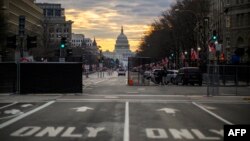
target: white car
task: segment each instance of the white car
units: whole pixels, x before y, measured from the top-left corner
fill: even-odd
[[[151,81],[157,84],[161,83],[160,82],[159,77],[159,71],[160,73],[161,69],[153,69],[150,75]]]
[[[167,70],[167,75],[165,80],[165,84],[166,82],[167,84],[171,82],[172,83],[174,83],[174,81],[177,75],[178,71],[179,70]]]
[[[123,75],[125,76],[126,74],[126,70],[121,68],[119,68],[117,72],[118,72],[118,76]]]

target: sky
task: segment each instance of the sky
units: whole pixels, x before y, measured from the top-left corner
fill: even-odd
[[[65,12],[66,20],[70,20],[74,21],[72,28],[72,33],[83,34],[85,35],[85,37],[93,39],[95,37],[98,44],[104,52],[105,50],[114,51],[115,42],[117,37],[121,31],[121,26],[123,26],[125,35],[128,37],[131,51],[136,51],[140,41],[144,35],[149,29],[151,23],[158,19],[162,12],[169,9],[177,0],[36,0],[36,2],[41,3],[58,3],[62,4],[62,8],[65,8]]]

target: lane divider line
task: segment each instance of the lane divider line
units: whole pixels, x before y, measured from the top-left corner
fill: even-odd
[[[125,107],[125,116],[124,131],[124,136],[123,141],[129,141],[129,102],[126,102]]]
[[[46,104],[39,106],[41,107],[37,107],[37,108],[32,110],[17,117],[7,121],[1,124],[0,125],[0,129],[1,129],[10,125],[28,116],[46,107],[54,103],[56,101],[52,101],[45,103]]]
[[[204,111],[216,118],[225,123],[226,124],[230,125],[234,125],[234,124],[227,120],[212,112],[208,110],[202,106],[196,103],[197,102],[192,102],[192,104],[193,104]]]
[[[13,103],[6,105],[2,107],[0,107],[0,109],[3,109],[9,107],[18,103],[19,102],[13,102]]]

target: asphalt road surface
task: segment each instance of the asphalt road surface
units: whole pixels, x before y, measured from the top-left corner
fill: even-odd
[[[83,94],[73,94],[54,96],[39,96],[35,95],[27,96],[1,96],[0,107],[0,140],[4,141],[98,141],[184,141],[188,140],[195,141],[211,140],[213,141],[223,141],[223,126],[226,124],[250,124],[250,105],[249,100],[245,97],[226,97],[222,96],[218,97],[207,97],[202,94],[198,94],[204,87],[196,87],[188,86],[184,87],[168,86],[130,87],[126,86],[126,81],[125,77],[111,77],[102,79],[96,78],[89,79],[85,84]],[[176,93],[180,93],[184,91],[190,94],[181,95]]]

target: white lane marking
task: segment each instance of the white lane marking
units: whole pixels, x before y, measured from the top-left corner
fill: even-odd
[[[204,105],[200,105],[209,110],[216,110],[216,108],[211,106],[209,106],[202,104]]]
[[[141,91],[145,91],[145,88],[138,88],[137,90]]]
[[[124,136],[123,141],[129,141],[129,102],[126,102],[125,107],[125,116],[124,131]]]
[[[138,94],[140,92],[126,92],[129,94]]]
[[[14,115],[19,114],[23,114],[23,112],[22,112],[18,109],[10,109],[12,110],[8,110],[4,111],[4,114],[10,114]]]
[[[5,119],[6,119],[18,116],[24,113],[19,113],[21,114],[17,114],[9,116],[1,117],[0,120]]]
[[[133,95],[123,94],[119,94],[119,96],[126,96],[131,97],[138,96],[153,97],[188,97],[185,95],[144,95],[146,94],[142,95],[144,94],[137,95]],[[85,96],[91,96],[89,95],[97,97],[100,96],[109,96],[118,95],[115,93],[113,94],[106,95],[98,94],[93,94],[95,95],[91,94],[83,94],[83,96],[87,95]]]
[[[180,111],[172,108],[162,108],[157,110],[158,111],[163,111],[168,114],[172,114],[174,116],[176,115],[174,114],[178,111]]]
[[[13,103],[6,105],[2,107],[0,107],[0,109],[3,109],[9,107],[18,103],[19,102],[13,102]]]
[[[105,79],[103,80],[101,80],[93,83],[96,84],[100,83],[107,80]]]
[[[95,138],[97,136],[98,132],[102,131],[106,128],[104,127],[95,128],[91,127],[86,127],[89,131],[88,137],[91,138]]]
[[[34,105],[31,104],[24,104],[20,106],[23,108],[29,107]]]
[[[120,97],[116,96],[106,96],[103,98],[112,99],[118,99]]]
[[[168,138],[168,136],[165,130],[160,128],[146,128],[145,131],[146,129],[146,134],[148,138],[155,139],[163,139]],[[158,134],[155,134],[156,133]]]
[[[45,103],[47,104],[42,105],[39,107],[28,112],[21,115],[17,117],[7,121],[1,124],[0,125],[0,129],[1,129],[14,123],[19,120],[21,120],[21,119],[30,115],[48,106],[54,103],[56,101],[51,101],[49,102]]]
[[[187,100],[168,100],[152,99],[57,99],[57,102],[123,102],[121,103],[129,101],[130,102],[141,102],[156,103],[167,103],[165,102],[174,103],[190,103],[193,101]]]
[[[193,104],[204,111],[216,118],[225,123],[229,125],[233,125],[234,124],[228,121],[229,120],[224,119],[218,115],[212,112],[201,106],[195,102],[192,102],[192,104]]]
[[[93,110],[93,108],[84,106],[83,107],[79,107],[73,108],[71,109],[76,109],[76,112],[86,112],[88,110]]]

